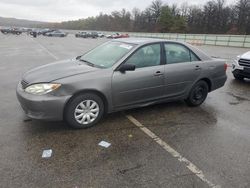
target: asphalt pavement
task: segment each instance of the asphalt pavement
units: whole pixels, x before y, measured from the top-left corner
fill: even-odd
[[[0,163],[0,187],[67,187],[71,188],[90,187],[168,187],[172,188],[179,187],[189,188],[218,187],[233,188],[237,187],[246,188],[250,186],[250,80],[240,82],[233,79],[230,66],[227,72],[228,79],[224,87],[209,94],[204,104],[199,107],[191,108],[181,101],[151,106],[108,115],[103,121],[96,126],[85,130],[74,130],[70,128],[63,122],[44,122],[27,119],[23,113],[16,98],[15,89],[23,73],[32,68],[59,60],[73,58],[108,40],[106,39],[87,39],[75,38],[71,35],[65,38],[42,37],[32,38],[24,34],[17,36],[0,34]],[[209,55],[227,59],[229,63],[238,55],[250,49],[207,46],[197,46]],[[47,149],[52,149],[52,156],[46,159],[42,157],[42,152]],[[102,147],[97,144],[101,141],[106,141],[112,145],[107,148]],[[143,127],[140,127],[126,117],[134,118]],[[174,155],[179,154],[179,158]]]

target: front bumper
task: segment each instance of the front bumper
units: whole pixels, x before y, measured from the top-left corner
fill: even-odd
[[[35,95],[27,93],[23,90],[20,83],[19,83],[16,90],[17,97],[20,103],[22,108],[27,116],[33,119],[43,120],[47,120],[56,121],[63,120],[63,115],[64,107],[66,103],[71,96],[55,96],[50,94],[42,95]]]
[[[232,72],[233,74],[242,76],[246,78],[249,78],[250,80],[250,68],[241,70],[242,69],[239,69],[235,68]]]
[[[239,64],[238,60],[235,60],[232,65],[232,72],[233,74],[242,76],[246,78],[250,78],[250,67],[246,67],[239,65]]]

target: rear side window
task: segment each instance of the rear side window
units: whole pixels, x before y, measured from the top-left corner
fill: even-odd
[[[190,50],[184,46],[179,44],[169,43],[170,44],[165,44],[165,49],[167,64],[181,63],[185,62],[200,61],[198,57]]]

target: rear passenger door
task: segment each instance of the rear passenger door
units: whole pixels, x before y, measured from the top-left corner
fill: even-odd
[[[202,68],[201,64],[203,63],[196,54],[195,54],[187,47],[179,43],[173,43],[169,42],[164,44],[165,56],[166,60],[165,71],[165,96],[168,97],[177,97],[182,95],[186,93],[192,85],[198,78],[201,73],[201,68]]]

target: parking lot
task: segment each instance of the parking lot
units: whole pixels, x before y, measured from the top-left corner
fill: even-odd
[[[27,119],[24,115],[16,98],[15,88],[23,73],[32,68],[58,60],[76,57],[108,39],[87,39],[75,38],[72,34],[64,38],[39,37],[34,39],[24,34],[17,36],[0,34],[0,84],[1,88],[0,97],[0,187],[67,187],[71,188],[90,187],[193,187],[201,188],[206,187],[250,187],[250,80],[242,82],[234,80],[229,67],[227,73],[228,79],[224,87],[209,94],[204,104],[199,107],[193,108],[188,107],[184,102],[175,102],[151,106],[108,115],[100,124],[89,129],[81,130],[74,130],[70,128],[63,122],[43,122]],[[226,58],[229,65],[233,58],[250,49],[207,46],[197,46],[201,49],[212,56]],[[53,149],[52,157],[47,159],[41,158],[44,149]],[[106,141],[112,144],[107,148],[98,146],[99,141]]]

